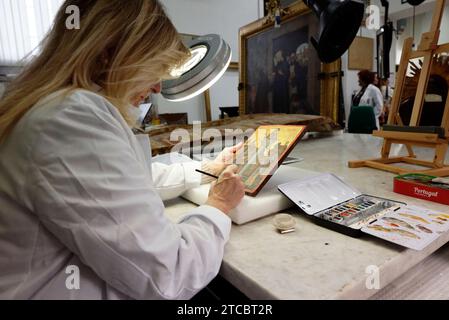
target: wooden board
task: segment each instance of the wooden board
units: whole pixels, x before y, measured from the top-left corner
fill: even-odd
[[[373,70],[373,61],[374,57],[373,55],[374,45],[374,41],[372,38],[360,37],[356,37],[349,49],[348,65],[348,69],[353,70]]]
[[[189,133],[191,141],[200,145],[208,144],[210,141],[203,136],[204,131],[211,128],[216,129],[217,134],[220,134],[222,139],[226,138],[227,130],[234,130],[239,129],[244,132],[250,129],[254,130],[263,125],[306,125],[309,132],[331,132],[335,130],[341,129],[339,125],[335,123],[332,119],[320,116],[291,114],[256,114],[254,115],[246,115],[238,117],[202,123],[201,128],[202,141],[195,141],[193,133],[193,125],[188,125],[184,126],[178,125],[174,125],[155,128],[148,133],[150,137],[153,155],[163,154],[171,152],[173,147],[178,143],[174,141],[171,141],[170,137],[172,132],[176,129],[184,129]]]
[[[260,126],[245,143],[243,147],[236,153],[235,158],[237,164],[239,168],[239,173],[245,186],[245,194],[255,197],[276,171],[306,132],[306,126],[268,125],[270,126]]]

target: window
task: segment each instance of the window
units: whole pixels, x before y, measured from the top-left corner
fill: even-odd
[[[16,64],[22,59],[35,50],[48,31],[60,6],[64,0],[0,0],[0,65],[11,65]]]

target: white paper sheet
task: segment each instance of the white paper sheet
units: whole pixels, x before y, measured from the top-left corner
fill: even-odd
[[[443,233],[449,230],[449,213],[444,213],[433,211],[415,206],[405,206],[397,211],[386,215],[370,225],[362,229],[363,232],[369,234],[414,250],[422,250],[439,237]]]

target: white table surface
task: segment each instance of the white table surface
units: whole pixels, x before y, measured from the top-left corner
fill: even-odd
[[[366,235],[358,239],[349,237],[316,225],[306,217],[298,213],[294,215],[298,227],[295,233],[284,235],[279,234],[272,225],[272,217],[265,218],[240,226],[233,226],[230,240],[227,245],[220,274],[251,299],[366,299],[376,295],[380,291],[366,288],[366,282],[368,277],[367,268],[371,266],[378,266],[381,289],[385,289],[394,280],[402,276],[410,269],[417,265],[449,241],[449,233],[444,234],[427,248],[420,252],[406,249],[379,239]],[[393,192],[393,174],[368,168],[349,169],[346,163],[350,160],[374,158],[379,155],[382,140],[368,135],[340,134],[322,138],[310,138],[298,144],[291,156],[304,158],[303,162],[292,164],[292,166],[316,172],[331,172],[341,177],[348,183],[364,193],[401,201],[432,209],[449,212],[449,206],[438,204],[400,195]],[[180,198],[166,203],[166,213],[174,221],[196,206]],[[417,154],[432,158],[431,150],[417,149]],[[395,153],[404,153],[405,148],[397,146]]]

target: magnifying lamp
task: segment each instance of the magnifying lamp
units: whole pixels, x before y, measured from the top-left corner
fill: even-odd
[[[223,75],[230,65],[232,55],[230,47],[219,35],[214,34],[210,34],[205,36],[199,37],[192,40],[185,45],[190,49],[191,56],[187,62],[179,68],[172,71],[171,75],[174,79],[162,82],[162,94],[167,100],[176,102],[188,100],[200,94],[214,85]]]
[[[321,61],[328,63],[332,62],[341,57],[348,49],[355,38],[363,20],[364,12],[364,5],[358,1],[348,0],[304,0],[305,4],[315,13],[320,20],[320,31],[318,40],[312,37],[311,42],[315,48]]]

